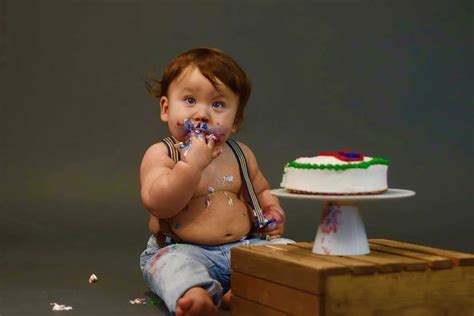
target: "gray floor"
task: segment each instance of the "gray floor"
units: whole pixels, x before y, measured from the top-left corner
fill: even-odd
[[[91,247],[69,249],[65,247],[43,248],[31,248],[6,249],[1,264],[3,275],[0,290],[0,315],[48,315],[52,313],[49,302],[56,302],[74,307],[72,312],[64,312],[79,315],[167,315],[166,310],[162,305],[131,305],[128,300],[140,297],[153,298],[144,285],[135,258],[130,258],[123,249],[99,249]],[[95,273],[99,277],[99,282],[89,285],[88,278],[91,273]]]
[[[33,315],[110,315],[169,315],[163,304],[131,305],[128,301],[135,298],[158,299],[144,285],[138,263],[138,256],[146,241],[147,234],[140,222],[125,218],[114,234],[97,212],[104,212],[105,208],[90,205],[84,208],[89,211],[77,212],[82,219],[73,223],[70,218],[74,206],[60,205],[42,205],[36,209],[31,207],[13,208],[2,206],[0,216],[0,316]],[[72,311],[53,312],[50,303],[55,302],[73,307]],[[93,272],[99,277],[98,283],[89,284],[88,279]],[[230,315],[230,312],[222,311],[221,315]],[[48,211],[48,218],[40,217]]]

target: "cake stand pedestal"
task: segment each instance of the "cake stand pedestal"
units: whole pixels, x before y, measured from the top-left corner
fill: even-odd
[[[405,198],[416,195],[414,191],[399,189],[388,189],[385,193],[374,195],[311,195],[291,193],[283,189],[275,189],[270,192],[276,196],[284,198],[315,200],[322,201],[324,205],[313,248],[313,253],[328,255],[342,255],[346,256],[355,255],[365,255],[370,253],[367,237],[364,225],[359,213],[359,202]]]

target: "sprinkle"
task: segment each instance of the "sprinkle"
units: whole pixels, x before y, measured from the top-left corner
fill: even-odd
[[[270,235],[266,235],[265,238],[267,241],[271,240],[271,236]]]
[[[153,300],[149,301],[149,304],[153,305],[157,305],[162,303],[163,302],[159,299],[151,299]]]
[[[233,182],[234,178],[234,176],[230,175],[226,176],[222,176],[224,177],[218,179],[218,183],[222,185],[229,184]]]
[[[130,304],[134,305],[139,304],[146,304],[146,299],[144,298],[136,298],[133,300],[129,300]]]
[[[278,225],[278,221],[276,219],[272,218],[267,221],[266,222],[264,227],[268,228],[269,229],[275,229]]]
[[[92,284],[98,281],[98,279],[96,275],[95,274],[91,274],[88,281],[89,281],[90,284]]]
[[[174,145],[176,148],[181,149],[182,152],[185,158],[187,155],[187,154],[191,148],[192,143],[189,141],[185,142],[181,142]]]
[[[206,140],[208,141],[212,139],[214,142],[217,141],[217,137],[213,134],[210,134],[206,136]]]
[[[246,240],[247,237],[245,236],[240,239],[240,240],[242,243],[242,245],[247,246],[251,243],[250,242],[247,238]]]
[[[209,207],[210,206],[212,201],[211,200],[212,195],[215,191],[215,189],[213,187],[209,186],[208,189],[208,194],[205,200],[206,207]]]
[[[68,311],[74,309],[70,306],[68,306],[60,304],[53,302],[49,305],[52,306],[52,311]]]
[[[224,195],[228,197],[228,205],[232,206],[233,205],[233,201],[232,197],[228,196],[227,192],[224,191]]]

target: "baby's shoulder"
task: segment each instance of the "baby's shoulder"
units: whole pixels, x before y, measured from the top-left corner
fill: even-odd
[[[170,167],[174,165],[174,161],[169,157],[168,149],[166,145],[162,142],[158,142],[148,147],[144,154],[142,164],[149,165],[147,164],[160,165]]]
[[[252,150],[251,150],[249,146],[244,143],[240,141],[235,140],[235,141],[239,146],[242,150],[247,160],[248,160],[252,161],[256,159],[254,154]]]
[[[145,154],[145,156],[150,155],[168,155],[168,150],[166,145],[161,141],[160,141],[149,146],[146,151]]]

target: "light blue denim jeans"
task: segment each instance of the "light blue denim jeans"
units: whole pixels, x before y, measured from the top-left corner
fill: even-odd
[[[176,301],[189,289],[195,287],[202,287],[208,291],[216,306],[220,305],[222,297],[230,288],[230,251],[233,247],[245,245],[284,244],[295,242],[288,239],[280,238],[268,241],[260,238],[251,238],[236,242],[215,246],[180,243],[174,243],[160,249],[157,244],[155,236],[151,236],[148,241],[147,247],[140,256],[140,265],[146,285],[163,300],[170,312],[174,315],[176,310]]]

